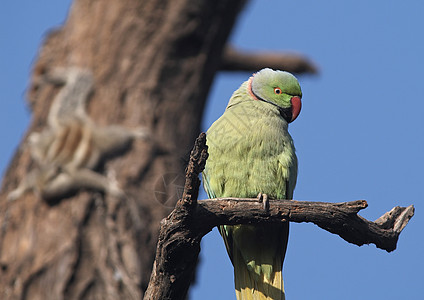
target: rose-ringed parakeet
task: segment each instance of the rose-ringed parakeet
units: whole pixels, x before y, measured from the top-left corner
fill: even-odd
[[[288,124],[298,117],[301,106],[301,88],[296,78],[288,72],[271,70],[267,68],[258,72],[245,82],[233,94],[223,115],[207,130],[207,144],[209,148],[209,155],[203,175],[204,187],[210,198],[223,197],[242,197],[255,198],[260,193],[267,194],[270,199],[292,199],[297,177],[297,160],[292,139],[288,132]],[[219,229],[234,267],[236,295],[238,300],[257,299],[285,299],[282,275],[282,267],[287,245],[289,225],[288,222],[258,225],[220,226]]]

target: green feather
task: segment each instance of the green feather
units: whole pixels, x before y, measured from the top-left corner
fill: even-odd
[[[292,199],[297,175],[297,160],[292,139],[287,130],[288,124],[281,114],[280,109],[290,107],[290,97],[301,96],[300,86],[294,76],[286,72],[264,69],[242,84],[240,88],[234,92],[224,113],[207,131],[207,144],[209,148],[209,155],[203,175],[204,186],[210,198],[221,197],[255,197],[261,192],[274,199]],[[275,223],[277,224],[224,226],[219,228],[225,242],[229,256],[233,263],[235,271],[236,291],[238,299],[285,299],[281,273],[288,237],[288,223]],[[276,93],[275,88],[280,88],[282,93]]]

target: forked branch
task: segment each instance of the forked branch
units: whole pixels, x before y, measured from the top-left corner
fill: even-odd
[[[374,244],[379,248],[390,252],[396,249],[396,244],[400,233],[414,214],[414,207],[396,207],[374,222],[369,221],[356,214],[361,210],[367,207],[367,202],[362,200],[340,203],[334,203],[284,200],[269,200],[269,209],[265,210],[262,203],[255,199],[227,198],[200,200],[195,212],[196,218],[200,218],[203,224],[212,228],[217,225],[230,224],[249,224],[280,221],[285,220],[298,223],[311,222],[328,231],[338,235],[348,242],[361,246],[365,244]]]
[[[155,261],[149,285],[143,299],[184,299],[194,273],[196,263],[200,249],[200,239],[217,225],[250,224],[287,221],[300,223],[305,222],[311,222],[328,231],[338,235],[347,241],[356,245],[373,244],[380,248],[389,252],[395,250],[399,235],[414,214],[414,206],[395,207],[374,222],[369,221],[356,214],[361,210],[367,207],[367,202],[362,200],[340,203],[335,203],[283,200],[269,200],[265,197],[254,199],[232,198],[222,198],[197,201],[198,190],[200,183],[198,176],[204,167],[207,157],[206,135],[202,133],[198,138],[192,151],[186,175],[186,182],[183,196],[169,216],[162,221]]]

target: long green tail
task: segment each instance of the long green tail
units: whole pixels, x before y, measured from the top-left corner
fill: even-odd
[[[236,294],[238,300],[285,300],[285,295],[282,274],[282,267],[287,245],[288,235],[288,223],[281,224],[251,225],[222,226],[219,228],[225,242],[228,253],[234,266],[234,271]]]

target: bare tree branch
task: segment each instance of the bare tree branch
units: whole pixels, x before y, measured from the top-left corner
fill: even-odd
[[[199,173],[203,171],[207,157],[206,133],[201,133],[195,142],[190,158],[186,173],[186,180],[182,200],[178,201],[176,207],[169,216],[161,221],[161,225],[157,247],[155,260],[149,284],[143,299],[185,299],[190,284],[194,275],[199,252],[200,252],[200,241],[204,234],[199,234],[196,229],[192,231],[194,223],[193,219],[197,204],[197,198],[200,184]]]
[[[274,52],[246,52],[235,49],[228,45],[223,54],[222,61],[221,70],[226,71],[242,71],[255,72],[263,68],[268,67],[274,69],[284,70],[293,73],[309,73],[314,74],[318,73],[318,69],[316,65],[304,56],[297,54]]]
[[[269,200],[269,209],[264,209],[263,204],[254,199],[228,198],[200,200],[194,216],[207,232],[217,225],[251,224],[280,221],[284,220],[298,223],[311,222],[328,231],[338,235],[348,242],[361,246],[365,244],[374,244],[379,248],[390,252],[396,249],[396,244],[400,233],[414,214],[414,207],[396,207],[378,219],[385,218],[386,222],[382,225],[378,222],[371,222],[357,215],[358,211],[367,207],[367,202],[362,200],[340,203],[312,202],[306,201],[280,200]]]
[[[258,199],[228,198],[221,198],[196,201],[200,182],[197,175],[203,170],[207,157],[206,135],[202,133],[197,140],[193,149],[187,169],[185,190],[182,198],[168,217],[162,221],[155,261],[150,282],[144,299],[185,299],[186,294],[193,275],[200,248],[201,238],[215,227],[219,225],[250,224],[287,221],[296,222],[311,222],[328,231],[338,235],[350,243],[360,245],[374,243],[377,247],[390,252],[394,250],[400,233],[414,214],[414,207],[395,207],[374,222],[369,221],[356,214],[361,210],[367,207],[367,202],[363,200],[341,203],[332,203],[286,200],[269,200],[265,197]]]

